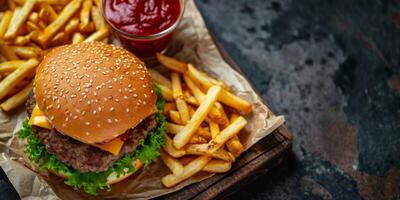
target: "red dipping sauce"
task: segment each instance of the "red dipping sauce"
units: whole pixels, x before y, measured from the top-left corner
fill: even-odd
[[[113,29],[115,35],[121,42],[124,47],[140,57],[146,57],[153,56],[157,52],[161,52],[165,50],[172,36],[174,30],[177,26],[183,13],[183,0],[103,0],[102,7],[103,15],[108,23]]]

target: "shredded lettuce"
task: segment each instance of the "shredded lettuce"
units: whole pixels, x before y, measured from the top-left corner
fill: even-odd
[[[64,174],[67,178],[64,183],[76,189],[82,189],[86,192],[92,195],[97,195],[97,189],[103,189],[110,190],[110,187],[107,183],[107,178],[111,173],[115,172],[118,177],[125,174],[136,171],[135,167],[132,165],[132,161],[137,159],[144,163],[145,167],[152,162],[160,155],[160,149],[165,143],[163,135],[166,131],[166,122],[165,118],[162,114],[164,106],[164,100],[160,89],[156,86],[154,86],[157,96],[157,106],[158,112],[156,113],[157,127],[151,130],[147,137],[141,140],[137,149],[133,154],[129,155],[130,154],[125,155],[114,163],[108,170],[98,173],[93,172],[81,173],[60,161],[54,156],[50,154],[46,151],[45,147],[33,132],[26,119],[18,133],[18,137],[21,139],[26,139],[27,143],[24,147],[24,152],[28,155],[29,159],[36,163],[41,170],[50,170]]]

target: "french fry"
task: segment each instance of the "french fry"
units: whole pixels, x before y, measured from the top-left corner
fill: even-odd
[[[76,31],[73,35],[72,40],[72,44],[75,44],[83,42],[85,38],[84,37],[81,33],[77,32]]]
[[[208,128],[209,127],[199,127],[196,133],[198,135],[208,140],[209,139],[211,139],[211,134]]]
[[[40,20],[37,25],[39,26],[41,30],[42,30],[46,29],[47,25],[44,21]]]
[[[218,135],[220,131],[219,126],[218,124],[211,120],[210,120],[209,124],[208,122],[211,134],[211,137],[213,138],[217,137],[215,136]]]
[[[186,102],[190,104],[195,106],[199,106],[199,103],[196,98],[191,95],[189,91],[185,90],[183,92],[183,97]]]
[[[14,42],[15,45],[19,45],[21,46],[25,45],[30,42],[31,38],[31,34],[27,34],[29,35],[21,36],[17,36]]]
[[[88,25],[90,21],[90,12],[92,5],[92,0],[83,0],[81,12],[80,10],[80,26],[82,26],[83,27]]]
[[[149,72],[153,80],[157,83],[165,86],[171,89],[172,89],[172,85],[170,80],[161,74],[157,71],[153,69],[148,69]]]
[[[7,100],[0,104],[0,108],[4,111],[9,111],[17,107],[25,102],[29,94],[32,89],[32,84],[28,84],[26,87],[19,92],[13,96],[7,99]]]
[[[26,58],[27,59],[37,57],[39,53],[36,48],[32,47],[22,46],[13,46],[12,48],[16,55],[17,55],[22,58]]]
[[[39,61],[38,60],[33,58],[34,59],[30,59],[23,64],[17,69],[0,82],[0,99],[2,99],[7,95],[10,90],[17,85],[19,81],[23,79],[32,72],[39,63]]]
[[[22,60],[14,60],[12,61],[8,61],[0,63],[0,74],[9,73],[14,71],[20,66],[24,63],[26,62]]]
[[[79,25],[79,31],[82,33],[91,33],[95,31],[96,31],[95,28],[95,26],[93,22],[89,22],[89,23],[84,25],[82,24]],[[108,31],[108,28],[105,28],[97,31],[105,31],[107,29]]]
[[[172,90],[165,86],[158,84],[157,85],[161,90],[163,96],[166,101],[172,101],[173,99],[173,97]]]
[[[163,185],[167,187],[171,187],[175,185],[192,176],[202,170],[207,163],[208,163],[211,158],[208,156],[200,156],[185,166],[184,167],[183,173],[179,175],[171,174],[162,177],[161,181]]]
[[[13,15],[12,11],[8,10],[7,10],[2,18],[0,22],[0,38],[3,38],[4,35],[7,30],[8,27],[11,20],[13,16]]]
[[[225,104],[238,110],[244,113],[248,113],[252,111],[252,106],[250,103],[226,90],[223,90],[218,100]],[[207,89],[214,85],[208,78],[208,77],[203,74],[194,67],[193,66],[189,64],[188,67],[188,74],[190,78],[199,84],[203,87]]]
[[[217,159],[219,159],[231,162],[235,160],[235,157],[229,152],[221,148],[212,153],[209,153],[207,150],[207,144],[190,144],[185,148],[186,154],[191,155],[207,155]]]
[[[226,142],[226,146],[231,153],[236,157],[237,157],[244,151],[244,147],[240,141],[237,135],[234,136]],[[234,113],[231,116],[230,121],[232,122],[236,120],[239,116],[238,114]]]
[[[230,162],[225,161],[221,160],[210,160],[202,170],[203,171],[211,173],[223,173],[227,172],[231,169],[232,163]]]
[[[44,21],[48,23],[50,23],[56,20],[58,16],[58,15],[55,11],[50,5],[46,3],[43,3],[40,5],[41,9],[39,13],[39,18]]]
[[[156,54],[157,59],[161,64],[170,69],[173,71],[183,73],[187,70],[187,66],[186,63],[184,63],[173,58],[163,55],[159,53]]]
[[[34,23],[30,21],[29,20],[26,24],[27,31],[31,32],[35,30],[40,30],[41,28]]]
[[[2,43],[0,43],[0,54],[5,58],[8,60],[18,60],[18,56],[15,53],[11,47],[6,44]]]
[[[71,0],[36,0],[37,3],[43,3],[53,5],[65,5]],[[22,5],[28,1],[29,0],[12,0],[18,3],[20,5]]]
[[[189,76],[185,75],[184,74],[184,79],[186,84],[193,94],[197,100],[198,102],[202,102],[205,96],[205,94],[201,91],[199,87],[197,87],[195,83],[191,80]],[[209,117],[218,123],[222,125],[225,125],[229,123],[228,119],[222,115],[224,114],[219,110],[216,106],[220,103],[216,102],[216,105],[210,110]]]
[[[91,16],[95,26],[96,30],[101,30],[107,27],[106,22],[105,23],[104,19],[101,14],[99,8],[101,7],[99,6],[92,6],[91,11]],[[96,0],[95,1],[96,3]]]
[[[181,81],[178,73],[174,72],[172,72],[171,75],[172,89],[173,97],[174,99],[183,98],[183,95]]]
[[[36,12],[32,12],[29,16],[28,20],[31,22],[35,24],[38,23],[39,19],[39,14]]]
[[[169,111],[174,110],[178,109],[176,108],[176,104],[174,103],[169,102],[165,102],[164,105],[164,114],[169,114]]]
[[[69,41],[69,39],[68,34],[67,34],[64,32],[60,32],[58,33],[53,37],[49,43],[50,48],[51,47],[67,44]]]
[[[169,112],[169,116],[171,120],[171,121],[177,124],[184,124],[181,119],[180,116],[179,112],[177,111],[172,110]]]
[[[96,8],[100,8],[101,7],[100,2],[100,0],[93,0],[94,4],[98,7]]]
[[[14,1],[10,0],[8,0],[8,6],[11,10],[15,10],[17,6]]]
[[[191,144],[197,144],[206,143],[207,141],[205,138],[199,135],[195,135],[191,137],[188,143]]]
[[[108,37],[109,31],[109,29],[107,28],[105,28],[95,32],[85,39],[84,42],[88,42],[99,41],[103,40],[103,39]]]
[[[179,161],[165,153],[162,149],[160,152],[160,156],[164,163],[170,170],[173,174],[180,175],[178,174],[183,174],[184,169],[182,164]]]
[[[176,98],[176,105],[178,112],[179,112],[181,121],[185,124],[190,120],[189,114],[188,107],[186,103],[182,98],[178,98],[177,100]]]
[[[173,140],[174,142],[174,146],[179,149],[183,147],[186,143],[188,143],[190,139],[203,121],[207,116],[212,107],[215,103],[218,97],[222,90],[220,86],[212,86],[208,91],[205,99],[204,100],[200,105],[196,111],[193,116],[183,130],[176,135],[175,136]]]
[[[38,39],[41,44],[45,46],[48,44],[50,38],[56,34],[58,30],[62,28],[65,24],[81,6],[81,0],[73,0],[67,5],[66,5],[58,16],[50,25],[45,28],[44,32],[40,35]]]
[[[181,125],[168,122],[166,125],[167,131],[167,132],[175,135],[176,134],[182,130],[185,127]]]
[[[12,17],[16,20],[12,20],[12,23],[10,23],[8,29],[5,34],[4,37],[6,39],[14,38],[16,36],[18,29],[20,29],[23,24],[28,17],[32,10],[35,3],[35,0],[27,0],[24,5],[18,13],[18,16],[14,17],[16,18]]]
[[[78,18],[74,18],[70,20],[67,24],[64,29],[65,33],[65,34],[69,35],[73,33],[74,32],[78,31],[79,27],[79,20]]]
[[[180,157],[184,156],[187,153],[183,150],[180,150],[175,148],[172,143],[172,139],[166,134],[164,134],[164,138],[166,142],[164,147],[163,148],[167,153],[173,157],[177,158]]]
[[[223,146],[229,139],[233,137],[244,128],[247,124],[247,121],[242,117],[240,116],[235,120],[228,126],[223,130],[214,138],[207,144],[207,148],[210,153],[212,153],[214,152]]]

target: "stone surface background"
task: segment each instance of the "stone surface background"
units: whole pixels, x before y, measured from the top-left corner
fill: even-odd
[[[220,42],[276,113],[285,115],[288,126],[294,136],[293,153],[284,164],[251,183],[229,198],[234,199],[400,199],[400,2],[392,0],[266,0],[196,0],[196,4],[200,10],[210,30]]]

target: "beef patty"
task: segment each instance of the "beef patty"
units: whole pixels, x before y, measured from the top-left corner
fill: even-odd
[[[131,153],[136,150],[140,140],[145,137],[146,137],[149,131],[157,126],[155,115],[152,115],[144,120],[134,128],[127,131],[127,139],[124,144],[119,155],[116,156],[110,153],[71,138],[62,134],[55,129],[51,129],[51,130],[39,127],[33,126],[32,129],[34,133],[40,140],[44,144],[47,151],[61,161],[80,172],[101,172],[107,170],[114,162],[127,153]],[[36,104],[35,94],[32,91],[26,103],[28,115],[30,117],[33,109]]]

